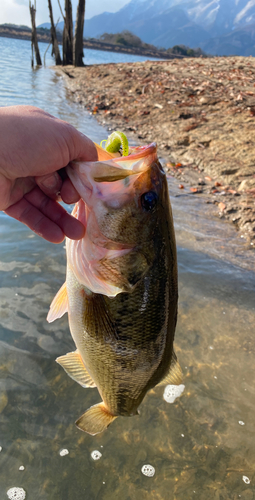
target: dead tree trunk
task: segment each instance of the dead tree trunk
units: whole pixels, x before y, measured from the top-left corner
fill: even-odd
[[[84,54],[83,51],[83,31],[84,27],[85,5],[85,0],[79,0],[78,2],[77,11],[74,42],[74,66],[79,67],[84,66],[83,59]]]
[[[29,1],[29,5],[31,20],[32,29],[31,36],[32,59],[31,62],[32,67],[34,67],[34,61],[33,48],[35,52],[36,62],[37,65],[40,66],[42,65],[39,48],[37,39],[36,26],[35,22],[36,6],[36,0],[34,5],[31,4],[31,1]]]
[[[73,28],[72,9],[72,5],[71,0],[65,0],[65,15],[64,19],[63,42],[63,65],[72,65],[73,63]]]
[[[48,4],[50,17],[51,25],[51,35],[52,49],[52,53],[54,56],[56,65],[61,65],[62,63],[57,38],[56,31],[53,18],[53,14],[51,0],[48,0]]]

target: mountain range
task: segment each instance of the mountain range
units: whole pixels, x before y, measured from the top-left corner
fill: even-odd
[[[161,47],[167,48],[182,44],[193,48],[200,47],[206,52],[215,55],[255,55],[255,0],[132,0],[116,13],[105,12],[85,21],[84,37],[97,37],[105,33],[115,33],[128,30],[139,36],[145,42]],[[59,23],[58,29],[63,29],[63,23]],[[41,26],[48,27],[48,22]]]

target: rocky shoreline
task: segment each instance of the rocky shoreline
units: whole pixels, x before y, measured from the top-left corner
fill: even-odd
[[[125,132],[129,137],[133,135],[142,143],[157,141],[160,155],[164,158],[164,166],[168,173],[178,178],[180,191],[197,196],[206,195],[206,203],[212,203],[212,212],[229,221],[237,228],[237,236],[246,239],[248,248],[254,249],[255,245],[255,60],[251,57],[216,57],[212,58],[187,59],[167,61],[153,61],[89,66],[82,68],[67,67],[57,71],[65,75],[69,94],[72,99],[87,108],[97,119],[110,130],[119,129]]]

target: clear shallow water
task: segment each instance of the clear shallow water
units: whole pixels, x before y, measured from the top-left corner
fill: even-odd
[[[178,192],[173,179],[169,178],[178,245],[180,296],[175,348],[184,372],[185,392],[172,405],[163,400],[163,388],[156,388],[147,395],[140,408],[140,417],[118,418],[105,433],[92,437],[77,430],[73,423],[88,407],[100,401],[97,389],[85,390],[72,381],[54,361],[56,357],[74,349],[66,317],[50,325],[45,321],[49,304],[65,278],[65,253],[63,245],[53,245],[32,234],[26,227],[0,213],[0,447],[0,499],[7,499],[7,490],[15,486],[24,488],[27,499],[50,500],[88,500],[120,498],[124,500],[156,499],[185,500],[255,499],[255,376],[255,281],[253,253],[244,254],[242,245],[235,242],[233,228],[213,218],[196,197],[177,197]],[[54,114],[69,121],[97,141],[106,137],[106,131],[78,107],[68,102],[62,83],[49,69],[30,71],[30,43],[0,38],[0,67],[6,70],[1,72],[0,105],[8,105],[11,94],[15,104],[29,103],[37,105]],[[12,43],[21,43],[23,59],[15,72],[11,63]],[[154,477],[145,477],[140,470],[146,463],[156,468]],[[91,453],[96,450],[103,455],[97,460],[93,460]],[[60,456],[62,449],[67,449],[70,453]],[[5,52],[1,48],[1,43],[6,43]]]

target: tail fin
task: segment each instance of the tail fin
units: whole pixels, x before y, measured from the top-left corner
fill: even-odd
[[[104,404],[105,403],[100,403],[94,406],[93,406],[82,415],[76,422],[77,427],[83,431],[89,433],[87,434],[95,435],[104,431],[117,417],[109,413]]]

